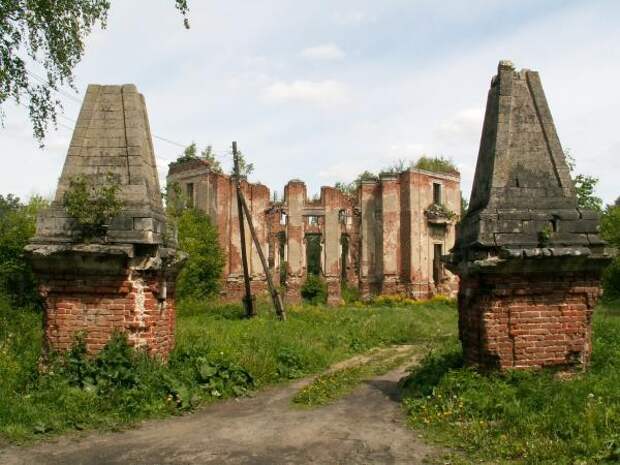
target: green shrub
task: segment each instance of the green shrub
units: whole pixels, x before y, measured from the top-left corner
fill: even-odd
[[[70,184],[63,196],[63,205],[68,214],[76,221],[80,228],[82,239],[87,240],[105,236],[108,227],[112,219],[119,214],[123,206],[123,202],[119,199],[118,195],[121,189],[120,179],[115,175],[107,174],[104,181],[100,182],[94,177],[77,176],[70,179]]]
[[[301,354],[296,349],[288,347],[282,347],[277,354],[277,372],[280,377],[287,379],[292,379],[301,377],[306,373],[304,369],[306,365]]]
[[[107,343],[102,351],[98,353],[96,357],[90,358],[87,353],[83,335],[78,335],[71,349],[65,356],[60,358],[58,371],[66,376],[70,384],[79,388],[96,390],[100,394],[119,388],[130,389],[136,387],[140,382],[138,377],[139,365],[139,355],[130,347],[126,334],[115,333]]]
[[[306,280],[302,286],[300,292],[303,300],[311,304],[316,305],[327,302],[327,286],[324,280],[319,275],[309,274]]]
[[[356,287],[350,286],[344,281],[341,286],[341,296],[343,300],[346,304],[350,304],[358,302],[361,300],[361,295],[360,290]]]
[[[209,216],[197,209],[186,209],[181,214],[178,220],[178,228],[179,246],[182,251],[188,253],[189,257],[177,280],[177,294],[180,299],[189,298],[206,298],[216,295],[219,289],[220,280],[225,261],[219,242],[217,228],[213,225]]]

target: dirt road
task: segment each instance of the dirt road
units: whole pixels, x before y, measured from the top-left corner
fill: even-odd
[[[10,447],[0,452],[0,462],[4,465],[193,465],[238,464],[251,465],[318,464],[420,464],[425,456],[432,455],[435,450],[422,442],[405,424],[405,419],[398,400],[397,382],[405,374],[404,366],[387,374],[365,382],[349,395],[330,405],[309,410],[303,410],[292,406],[290,400],[307,380],[262,391],[254,397],[217,403],[190,415],[145,423],[137,429],[118,433],[94,433],[78,438],[67,437],[29,447]]]

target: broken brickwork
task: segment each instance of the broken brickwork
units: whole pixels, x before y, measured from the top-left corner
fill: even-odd
[[[455,246],[448,260],[449,266],[461,279],[459,294],[459,332],[466,360],[471,364],[487,368],[519,368],[553,366],[586,366],[591,355],[591,329],[592,313],[600,293],[601,271],[610,260],[612,253],[598,235],[598,213],[578,208],[575,191],[566,160],[559,141],[538,73],[530,70],[516,71],[510,62],[500,62],[497,75],[493,78],[489,92],[475,177],[469,208],[461,223]]]
[[[309,200],[305,182],[293,179],[285,186],[283,201],[271,202],[268,188],[260,184],[243,183],[242,187],[264,252],[269,259],[269,267],[275,282],[286,284],[286,299],[289,303],[301,301],[300,290],[308,274],[308,236],[320,235],[321,274],[328,286],[328,303],[337,305],[341,300],[341,286],[345,284],[360,289],[365,298],[379,294],[404,294],[414,298],[427,298],[439,293],[455,296],[458,285],[457,278],[443,267],[441,258],[454,244],[456,222],[460,214],[460,179],[458,173],[447,174],[411,169],[400,174],[362,183],[351,196],[333,187],[323,187],[317,199]],[[208,213],[217,226],[221,245],[227,261],[223,279],[222,294],[223,298],[240,299],[244,292],[234,183],[229,176],[213,172],[204,160],[171,163],[168,175],[168,184],[178,184],[183,194],[191,196],[186,201]],[[266,288],[266,279],[253,242],[247,242],[252,289],[259,292]]]
[[[67,350],[75,341],[77,335],[82,334],[89,352],[93,353],[101,349],[116,330],[125,333],[132,345],[165,359],[174,345],[175,313],[174,284],[181,261],[176,252],[174,235],[166,227],[147,113],[144,98],[133,85],[113,86],[89,85],[78,119],[51,208],[39,217],[35,236],[26,248],[40,284],[39,288],[45,303],[45,341],[49,350]],[[105,237],[82,239],[77,222],[68,215],[63,206],[63,196],[75,176],[81,176],[95,184],[108,182],[108,175],[114,176],[120,183],[119,199],[123,202],[122,212],[107,225]]]

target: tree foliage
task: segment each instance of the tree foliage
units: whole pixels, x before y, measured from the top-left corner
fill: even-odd
[[[581,174],[574,174],[576,167],[576,161],[570,149],[566,148],[564,151],[569,169],[574,176],[574,184],[576,193],[578,208],[592,210],[600,212],[603,210],[603,202],[601,198],[595,195],[595,190],[599,180],[598,178],[592,176]]]
[[[616,204],[614,205],[608,205],[601,218],[601,236],[613,246],[620,249],[620,205]]]
[[[239,168],[239,174],[242,179],[247,179],[254,170],[254,163],[248,163],[244,155],[241,151],[237,151],[237,156]],[[233,174],[235,173],[230,173]]]
[[[55,93],[66,84],[75,90],[73,70],[83,57],[86,39],[96,25],[105,28],[110,4],[110,0],[65,0],[61,1],[39,0],[0,0],[0,109],[7,100],[12,99],[18,103],[27,106],[35,137],[42,142],[50,123],[56,125],[58,111],[62,109],[61,104]],[[186,16],[189,10],[187,0],[175,0],[177,8],[184,17],[185,26],[190,27]],[[29,71],[25,65],[28,60],[35,62],[43,69],[42,76]],[[0,110],[0,121],[3,121],[3,114]]]
[[[620,250],[620,206],[617,201],[615,205],[608,205],[601,218],[601,236],[612,246]],[[606,298],[620,298],[620,257],[616,257],[610,266],[606,270],[603,278],[603,282]]]
[[[586,209],[601,212],[603,209],[603,202],[601,198],[595,195],[595,190],[599,180],[598,178],[589,175],[577,174],[574,179],[578,207],[581,209]]]
[[[183,211],[178,219],[178,230],[179,248],[188,254],[189,258],[177,280],[177,290],[179,298],[207,298],[215,295],[219,289],[219,283],[225,262],[224,256],[221,250],[218,238],[218,231],[208,216],[198,209],[188,208]]]
[[[0,194],[0,294],[8,296],[11,301],[18,305],[30,304],[39,301],[33,273],[24,252],[24,248],[35,232],[36,226],[36,216],[40,211],[48,206],[48,202],[37,196],[32,197],[28,204],[23,204],[18,197],[9,194],[5,197]]]
[[[176,232],[180,249],[188,254],[189,258],[177,279],[177,293],[180,298],[207,298],[215,295],[219,289],[221,275],[225,264],[225,258],[218,239],[218,232],[210,217],[200,210],[193,208],[188,208],[185,196],[178,182],[167,185],[165,195],[166,213],[169,232]]]

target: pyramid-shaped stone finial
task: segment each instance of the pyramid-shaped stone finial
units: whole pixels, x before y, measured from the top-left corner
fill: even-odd
[[[602,252],[603,243],[598,236],[598,216],[593,212],[578,209],[575,191],[569,168],[556,131],[538,72],[525,69],[517,72],[510,61],[500,61],[497,75],[493,77],[489,92],[476,170],[469,208],[462,222],[455,249],[456,255],[479,249],[510,250],[518,255],[527,249],[529,253],[537,253],[535,249],[551,247],[557,251],[570,252],[567,248],[573,248],[580,253]]]
[[[69,242],[75,240],[76,226],[62,206],[63,197],[73,179],[77,176],[88,178],[95,183],[104,183],[110,174],[120,182],[119,198],[124,206],[122,213],[115,218],[109,227],[107,243],[162,243],[165,221],[150,128],[144,98],[133,85],[89,85],[74,131],[52,207],[46,215],[42,216],[37,232],[38,241]]]

